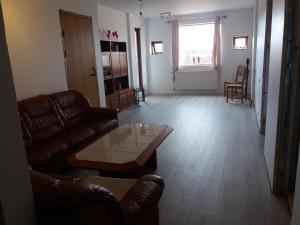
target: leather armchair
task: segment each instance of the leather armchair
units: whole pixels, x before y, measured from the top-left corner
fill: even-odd
[[[36,205],[38,221],[40,225],[65,225],[69,224],[76,225],[151,225],[159,225],[158,212],[158,204],[164,188],[164,183],[161,177],[152,175],[148,175],[138,179],[130,189],[126,193],[122,199],[117,200],[113,193],[106,189],[98,185],[92,184],[79,179],[74,179],[57,175],[48,175],[34,171],[30,171],[31,178],[34,196]]]

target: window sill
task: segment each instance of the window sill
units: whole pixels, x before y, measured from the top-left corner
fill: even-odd
[[[178,71],[179,72],[196,72],[209,71],[213,71],[213,66],[211,65],[200,65],[198,66],[181,66]]]

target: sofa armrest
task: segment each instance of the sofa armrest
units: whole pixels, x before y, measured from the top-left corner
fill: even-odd
[[[120,202],[121,207],[124,214],[126,218],[130,224],[137,224],[152,208],[156,207],[164,189],[164,182],[162,178],[158,176],[152,175],[146,175],[138,180],[132,188],[126,193],[124,197]]]
[[[95,115],[93,116],[99,117],[97,116],[104,118],[118,119],[118,111],[117,109],[113,109],[105,108],[93,107],[95,108],[91,108],[92,112]]]
[[[119,225],[124,224],[124,218],[120,207],[113,194],[103,187],[86,183],[80,180],[62,180],[51,177],[44,174],[33,171],[31,171],[32,188],[33,188],[34,197],[38,219],[41,224],[50,224],[56,222],[55,224],[63,224],[62,222],[69,224],[86,224],[83,219],[83,215],[89,215],[89,218],[94,218],[94,222],[92,221],[87,225],[96,224],[96,219],[98,222],[102,220],[103,224],[110,224]]]
[[[83,180],[79,178],[75,178],[67,176],[56,174],[52,174],[52,173],[50,174],[46,174],[53,178],[58,179],[62,181],[73,181],[74,183],[76,182],[80,182]]]

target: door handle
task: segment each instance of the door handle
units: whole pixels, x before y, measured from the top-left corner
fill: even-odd
[[[87,76],[93,77],[96,77],[96,73],[93,73]]]
[[[92,67],[92,71],[94,71],[89,75],[87,76],[94,77],[98,74],[96,74],[96,70],[95,67]]]

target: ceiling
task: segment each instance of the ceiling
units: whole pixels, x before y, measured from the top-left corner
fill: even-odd
[[[147,18],[155,17],[159,17],[161,12],[170,12],[174,15],[182,15],[189,14],[210,12],[217,11],[230,10],[246,8],[250,8],[254,6],[254,0],[142,0],[143,4],[142,8],[143,16]],[[115,9],[137,15],[139,14],[139,0],[99,0],[100,4]]]

